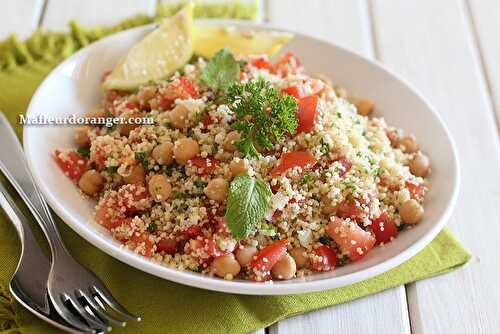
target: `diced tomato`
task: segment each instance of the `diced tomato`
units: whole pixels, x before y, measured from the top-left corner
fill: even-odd
[[[377,244],[390,242],[394,238],[396,238],[398,234],[398,230],[396,225],[390,218],[386,212],[383,212],[378,218],[374,219],[371,226],[377,242]]]
[[[258,252],[254,258],[251,263],[251,267],[258,270],[263,272],[267,272],[271,270],[274,265],[286,254],[288,241],[287,239],[276,241],[276,242],[264,248]]]
[[[117,116],[115,115],[116,109],[115,111],[116,105],[116,101],[122,97],[126,95],[126,92],[122,92],[113,90],[107,92],[105,96],[104,103],[105,110],[110,111],[113,115]]]
[[[268,57],[260,57],[255,59],[250,62],[250,65],[259,69],[268,69],[269,67],[269,62],[267,58]]]
[[[317,113],[317,107],[319,98],[315,95],[310,95],[312,96],[307,96],[299,100],[298,109],[296,115],[298,119],[298,126],[296,132],[297,134],[303,132],[307,132],[311,131],[314,127],[314,125]]]
[[[244,78],[244,73],[245,72],[241,71],[240,72],[239,78],[241,82]]]
[[[302,93],[298,86],[292,86],[285,88],[281,89],[281,92],[288,95],[295,97],[298,100],[302,98]]]
[[[300,167],[304,173],[315,165],[317,161],[315,157],[311,153],[302,151],[283,153],[277,166],[276,166],[271,170],[270,175],[273,177],[285,173],[289,170],[295,167]]]
[[[193,166],[197,167],[198,169],[197,175],[211,175],[219,165],[219,161],[212,156],[208,156],[205,158],[199,157],[201,156],[197,156],[190,160]]]
[[[182,231],[181,230],[181,234],[186,236],[190,238],[195,238],[203,233],[202,232],[201,226],[197,225],[193,225]]]
[[[125,218],[124,214],[115,207],[109,207],[104,201],[96,210],[95,214],[95,218],[96,222],[102,225],[109,230],[113,229],[120,226],[127,221],[125,220],[133,218]]]
[[[227,252],[221,250],[216,241],[213,237],[211,237],[206,240],[207,248],[207,254],[212,257],[218,257],[226,254]]]
[[[418,184],[411,182],[407,181],[405,184],[405,187],[409,190],[411,198],[416,199],[414,200],[419,200],[423,198],[425,191],[425,186],[422,184]]]
[[[181,95],[178,97],[183,98],[197,98],[198,94],[196,88],[192,82],[187,78],[186,77],[182,77],[178,80],[180,80],[182,91]]]
[[[327,233],[335,242],[341,250],[343,252],[347,253],[351,260],[358,260],[364,256],[372,249],[375,244],[376,240],[372,234],[364,230],[354,222],[350,221],[345,221],[339,218],[335,218],[335,220],[329,223],[326,228]]]
[[[177,243],[174,239],[170,238],[163,238],[158,241],[156,245],[157,247],[157,251],[172,255],[176,253],[177,249]]]
[[[88,160],[80,155],[75,151],[68,151],[64,153],[56,149],[54,154],[56,162],[64,173],[68,177],[75,182],[78,182],[81,177],[89,168]]]
[[[342,171],[338,174],[342,177],[346,175],[352,167],[352,163],[349,162],[346,158],[342,157],[334,160],[334,162],[339,162],[342,166]]]
[[[119,208],[124,207],[127,213],[132,213],[149,208],[151,204],[147,199],[149,198],[149,194],[147,190],[144,185],[139,183],[140,184],[127,184],[120,187],[117,194],[117,203]]]
[[[399,184],[390,184],[388,183],[386,178],[382,177],[380,177],[379,185],[383,187],[387,187],[389,191],[395,191],[399,190],[400,187]]]
[[[290,52],[288,52],[282,56],[278,61],[278,62],[271,67],[271,72],[280,75],[284,77],[288,76],[290,74],[296,74],[300,72],[301,68],[301,62]]]
[[[140,103],[137,101],[130,101],[125,104],[125,106],[126,108],[131,109],[140,109]]]
[[[202,123],[203,123],[204,128],[207,129],[209,126],[210,125],[214,123],[212,118],[207,113],[203,119]]]
[[[214,216],[215,226],[214,224],[215,229],[215,233],[217,233],[224,236],[229,235],[230,232],[227,223],[227,219],[226,221],[225,217],[217,216],[215,218]],[[221,212],[218,212],[218,214],[221,214]]]
[[[312,261],[312,268],[317,271],[328,271],[333,270],[335,265],[337,261],[337,257],[335,252],[329,247],[325,245],[324,245],[314,249],[314,253],[317,255],[322,257],[321,261]]]
[[[144,247],[141,251],[140,253],[146,257],[150,257],[152,256],[154,252],[154,248],[155,244],[150,238],[151,235],[147,232],[134,232],[131,237],[130,240],[139,247]]]
[[[342,202],[341,202],[338,207],[338,211],[341,217],[354,219],[366,216],[369,213],[353,200],[346,200]]]

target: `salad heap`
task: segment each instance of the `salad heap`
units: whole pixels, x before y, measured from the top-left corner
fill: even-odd
[[[142,57],[144,44],[156,45],[149,35],[131,50],[125,59],[104,80],[105,94],[101,106],[86,117],[90,120],[111,116],[127,119],[145,117],[152,119],[154,124],[122,124],[110,128],[95,124],[76,129],[76,149],[62,149],[55,152],[56,161],[65,173],[77,184],[84,195],[97,199],[95,219],[128,248],[163,265],[228,279],[247,279],[256,281],[285,280],[331,270],[362,258],[376,246],[391,242],[403,228],[421,222],[427,175],[430,170],[429,160],[420,150],[415,137],[386,124],[383,118],[373,117],[374,103],[370,100],[351,97],[341,88],[332,86],[330,81],[307,75],[299,60],[292,53],[286,53],[273,63],[268,55],[278,49],[275,42],[271,52],[255,55],[239,52],[234,48],[223,48],[202,57],[192,57],[193,40],[190,36],[190,11],[188,7],[159,28],[178,36],[179,57],[162,67],[131,77],[132,64]],[[156,55],[148,53],[149,64]]]

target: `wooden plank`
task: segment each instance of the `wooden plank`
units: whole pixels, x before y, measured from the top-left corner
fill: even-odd
[[[493,98],[493,102],[497,117],[497,125],[500,118],[500,64],[498,60],[500,59],[500,41],[498,37],[499,27],[498,20],[500,16],[500,2],[496,0],[469,0],[468,3],[470,11],[472,27],[474,33],[480,50],[480,54],[486,74],[487,81],[489,85],[489,92]]]
[[[397,287],[372,296],[348,303],[327,308],[318,311],[284,320],[270,328],[270,334],[319,333],[378,333],[391,334],[410,333],[410,327],[407,309],[406,296],[404,287]],[[373,56],[373,51],[368,14],[366,3],[362,0],[311,1],[306,3],[300,0],[288,1],[268,1],[268,16],[270,23],[277,26],[291,29],[330,41],[369,57]]]
[[[68,22],[73,19],[77,20],[81,24],[85,26],[90,26],[103,24],[108,25],[115,24],[128,17],[139,14],[144,14],[153,15],[156,10],[156,0],[88,0],[84,1],[74,0],[49,0],[42,23],[43,28],[54,30],[60,30],[64,31],[68,30]]]
[[[408,290],[409,308],[413,333],[498,333],[500,322],[498,315],[500,308],[500,264],[497,248],[500,232],[500,213],[498,185],[500,181],[500,145],[494,117],[478,55],[463,2],[459,0],[424,0],[411,2],[395,0],[375,0],[372,8],[378,51],[381,61],[416,85],[443,116],[456,141],[460,157],[462,173],[462,189],[455,214],[449,224],[466,246],[475,255],[475,259],[466,267],[450,274],[415,283]],[[485,11],[490,10],[485,3]]]
[[[2,2],[2,9],[0,12],[0,40],[15,32],[21,39],[28,37],[37,28],[42,12],[43,12],[44,0],[24,0],[22,1],[6,1]]]

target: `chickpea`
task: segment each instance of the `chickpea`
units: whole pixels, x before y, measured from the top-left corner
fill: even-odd
[[[133,112],[124,117],[124,123],[118,125],[118,130],[120,134],[120,135],[128,137],[131,131],[140,126],[140,124],[130,123],[131,124],[128,123],[130,119],[132,119],[141,118],[145,116],[145,114],[141,112]]]
[[[241,266],[245,266],[249,264],[252,261],[253,257],[257,252],[257,248],[252,246],[245,246],[242,248],[238,248],[235,254],[237,260]]]
[[[357,110],[358,114],[362,115],[363,116],[368,116],[373,112],[375,104],[374,103],[374,102],[368,99],[361,99],[355,103]]]
[[[424,177],[429,173],[430,167],[430,162],[429,158],[425,155],[419,153],[409,163],[410,172],[415,176]]]
[[[422,219],[424,211],[423,207],[414,199],[411,199],[404,202],[399,209],[399,213],[401,218],[404,223],[409,224],[417,224]]]
[[[164,201],[169,198],[170,194],[171,194],[172,188],[170,183],[165,175],[157,174],[152,177],[149,181],[148,186],[148,190],[152,197],[156,202],[160,202]]]
[[[281,258],[272,268],[272,274],[274,278],[278,279],[287,280],[293,278],[296,272],[297,268],[296,263],[293,257],[287,254]]]
[[[216,179],[211,180],[205,188],[204,191],[205,195],[210,199],[219,202],[224,202],[225,199],[228,191],[229,183],[224,179],[220,178],[216,178]]]
[[[164,165],[170,165],[173,161],[173,149],[174,145],[170,142],[165,142],[156,146],[152,151],[152,156],[159,164]]]
[[[414,135],[409,135],[399,140],[399,145],[402,145],[404,148],[404,152],[409,153],[414,153],[418,151],[419,147],[416,139]]]
[[[229,254],[217,257],[213,260],[212,265],[213,270],[214,268],[214,273],[218,276],[224,278],[231,278],[231,279],[239,273],[241,269],[240,265],[231,252]]]
[[[236,150],[235,142],[239,140],[241,136],[237,131],[231,131],[231,132],[227,134],[223,145],[225,150],[229,152],[235,152]]]
[[[104,184],[104,180],[102,176],[95,170],[88,170],[83,174],[78,182],[78,185],[82,191],[88,195],[96,195],[99,191],[103,189]]]
[[[139,164],[132,166],[129,175],[123,176],[123,181],[128,184],[143,183],[144,183],[145,179],[145,171],[143,166]]]
[[[76,128],[74,136],[74,141],[77,146],[82,148],[86,148],[90,147],[91,142],[89,137],[88,132],[90,128],[87,126]]]
[[[230,162],[229,168],[233,177],[238,176],[236,175],[242,174],[247,172],[247,167],[245,161],[242,159],[241,159],[237,161],[234,160]]]
[[[181,165],[186,165],[187,161],[193,158],[199,154],[199,147],[198,143],[194,140],[190,138],[183,138],[176,141],[174,145],[173,151],[176,162]]]
[[[321,209],[324,214],[331,215],[336,213],[338,208],[336,205],[333,205],[332,200],[325,195],[321,199],[320,205],[321,203]]]
[[[294,258],[296,265],[298,269],[304,268],[308,268],[310,264],[310,262],[309,258],[305,256],[305,252],[306,252],[305,248],[301,247],[297,247],[290,250],[290,255]]]
[[[189,110],[185,105],[179,104],[181,105],[176,105],[174,109],[173,110],[169,112],[170,122],[173,127],[179,129],[184,129],[188,127],[189,117]]]

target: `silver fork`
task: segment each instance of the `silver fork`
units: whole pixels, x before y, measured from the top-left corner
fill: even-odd
[[[43,231],[48,240],[52,254],[52,262],[47,285],[48,294],[57,312],[70,324],[82,331],[90,333],[98,333],[111,331],[111,323],[122,327],[126,323],[108,314],[107,306],[123,317],[132,320],[141,321],[140,317],[133,315],[117,302],[101,281],[94,274],[74,260],[67,250],[49,210],[46,202],[35,184],[32,176],[28,169],[22,148],[13,130],[3,113],[0,113],[0,169],[24,200]]]

